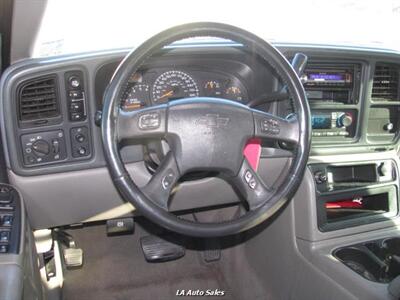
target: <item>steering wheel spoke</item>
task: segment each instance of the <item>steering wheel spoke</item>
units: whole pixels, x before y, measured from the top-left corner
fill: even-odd
[[[167,116],[167,106],[165,105],[156,106],[147,108],[137,111],[128,112],[121,110],[119,115],[118,122],[118,136],[119,140],[134,139],[164,138],[166,132]]]
[[[169,197],[173,189],[180,177],[180,174],[176,162],[175,158],[171,150],[166,156],[157,169],[155,173],[147,184],[143,189],[144,194],[149,197],[152,201],[163,209],[168,210],[168,203]]]
[[[242,163],[241,167],[238,174],[232,178],[232,182],[234,186],[238,189],[239,193],[245,198],[248,204],[250,210],[254,210],[261,206],[266,202],[272,197],[272,192],[265,184],[258,174],[253,169],[250,165],[246,158],[245,158]]]
[[[293,117],[286,119],[267,113],[262,112],[253,110],[254,123],[255,129],[255,137],[262,139],[275,141],[280,142],[286,142],[292,145],[297,145],[299,141],[300,134],[299,129],[299,124],[297,118],[293,116]]]

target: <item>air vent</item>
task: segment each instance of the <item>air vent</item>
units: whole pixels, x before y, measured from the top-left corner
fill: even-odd
[[[47,76],[28,81],[24,83],[19,87],[18,94],[18,107],[19,119],[21,123],[31,123],[37,125],[49,123],[49,119],[60,117],[60,110],[57,85],[57,81],[55,76]]]
[[[399,81],[399,77],[400,67],[395,65],[381,64],[377,64],[375,70],[374,78],[373,80],[372,99],[375,101],[400,101],[399,96],[399,87],[400,89]]]

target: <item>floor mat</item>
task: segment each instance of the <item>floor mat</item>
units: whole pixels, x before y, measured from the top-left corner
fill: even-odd
[[[64,277],[63,300],[69,300],[114,299],[118,300],[133,299],[146,300],[185,299],[190,297],[176,295],[182,293],[203,294],[224,293],[224,297],[207,295],[206,299],[268,299],[265,289],[248,266],[241,246],[230,247],[223,250],[221,261],[206,263],[202,260],[201,251],[194,249],[187,249],[184,257],[175,261],[160,263],[149,263],[145,261],[140,245],[139,238],[147,233],[138,231],[133,235],[106,237],[105,226],[98,225],[69,231],[75,239],[79,247],[84,249],[84,265],[81,269],[71,270],[65,270]]]

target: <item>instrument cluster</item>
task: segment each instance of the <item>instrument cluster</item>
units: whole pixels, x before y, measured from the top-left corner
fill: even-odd
[[[121,100],[121,107],[125,110],[129,111],[139,109],[143,107],[154,105],[185,98],[198,97],[208,97],[221,98],[244,103],[248,102],[248,96],[247,91],[244,85],[237,77],[225,73],[196,70],[184,70],[178,69],[173,69],[147,70],[134,73],[129,79]]]

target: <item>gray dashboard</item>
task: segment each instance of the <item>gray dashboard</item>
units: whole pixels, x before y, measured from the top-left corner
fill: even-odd
[[[123,58],[127,51],[112,51],[89,54],[26,60],[13,64],[3,75],[1,82],[1,122],[6,163],[10,180],[23,194],[34,228],[44,228],[93,220],[130,213],[133,209],[124,203],[109,178],[102,150],[100,129],[95,123],[95,112],[101,109],[102,93],[118,62]],[[397,129],[384,138],[380,138],[380,133],[372,134],[369,130],[368,123],[372,110],[376,107],[389,107],[391,111],[398,111],[399,103],[373,102],[371,98],[373,77],[376,63],[400,64],[399,53],[369,49],[336,48],[294,45],[277,45],[289,60],[298,51],[308,55],[310,62],[338,64],[349,63],[361,65],[360,74],[358,101],[347,106],[339,103],[310,102],[312,110],[349,109],[358,112],[354,136],[350,139],[314,138],[312,156],[321,162],[329,155],[366,153],[369,158],[374,159],[374,153],[390,153],[391,159],[397,148],[398,134]],[[169,69],[178,69],[194,75],[200,86],[205,84],[199,77],[217,73],[237,81],[244,95],[242,100],[246,102],[265,93],[276,91],[282,86],[273,71],[266,65],[260,65],[256,59],[233,47],[192,48],[190,49],[170,49],[144,67],[155,74],[149,77],[149,85],[153,84],[157,77]],[[61,118],[53,122],[24,127],[18,120],[17,101],[20,86],[25,82],[50,75],[56,78]],[[183,182],[174,196],[173,209],[180,210],[192,207],[206,207],[214,204],[233,203],[239,200],[231,187],[215,177]],[[273,149],[264,144],[260,169],[267,182],[274,183],[284,176],[290,160],[289,152],[282,149]],[[35,138],[44,136],[50,132],[49,140],[59,139],[65,152],[55,161],[34,163],[30,165],[26,160],[26,145],[35,142]],[[144,185],[150,176],[144,163],[144,153],[142,144],[125,145],[122,155],[132,176],[140,185]],[[81,76],[84,96],[84,117],[75,121],[71,120],[69,92],[69,74]],[[290,100],[263,105],[259,108],[284,116],[290,112]],[[74,140],[76,136],[76,128],[85,129],[86,138],[85,155],[75,156]]]

